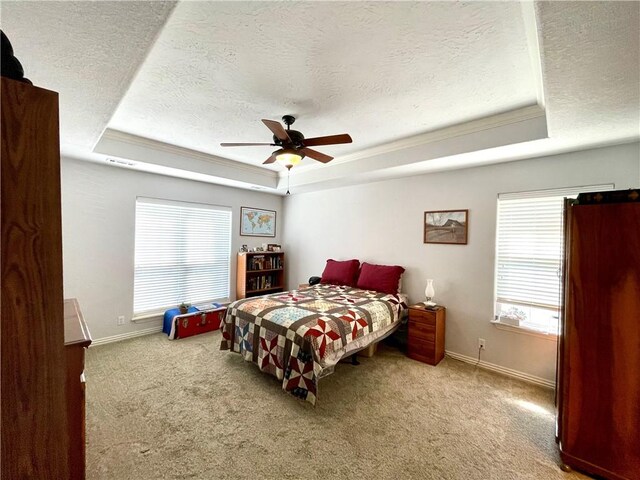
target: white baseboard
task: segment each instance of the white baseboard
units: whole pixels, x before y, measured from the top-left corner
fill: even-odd
[[[162,331],[163,327],[162,325],[158,325],[153,327],[135,331],[97,339],[93,340],[90,346],[91,347],[111,343],[146,335],[157,333]]]
[[[487,362],[482,360],[478,363],[478,359],[450,351],[445,351],[446,355],[454,359],[467,363],[475,365],[478,364],[479,367],[528,382],[548,388],[555,388],[555,381],[552,381],[536,376]]]

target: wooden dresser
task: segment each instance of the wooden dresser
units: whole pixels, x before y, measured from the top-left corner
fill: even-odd
[[[66,380],[67,414],[69,446],[68,456],[69,460],[69,478],[73,480],[85,479],[85,396],[84,363],[85,350],[92,342],[90,334],[76,299],[65,299],[64,307],[65,356],[67,365]]]
[[[432,365],[436,365],[441,361],[444,356],[445,334],[445,325],[446,309],[441,306],[437,306],[433,310],[424,308],[424,305],[417,304],[409,307],[408,346],[408,356],[416,360]]]

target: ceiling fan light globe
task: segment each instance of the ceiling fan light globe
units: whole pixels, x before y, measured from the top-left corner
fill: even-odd
[[[285,166],[290,165],[292,166],[297,164],[304,158],[300,154],[293,150],[284,150],[284,151],[276,155],[276,160],[281,163],[285,165]]]

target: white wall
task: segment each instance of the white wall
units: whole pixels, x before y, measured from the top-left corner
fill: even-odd
[[[142,323],[132,323],[135,231],[135,202],[137,196],[141,196],[228,206],[232,207],[232,255],[230,287],[231,297],[235,299],[236,253],[242,244],[258,246],[264,243],[279,243],[282,224],[282,197],[269,194],[208,184],[64,158],[62,162],[62,193],[64,292],[65,298],[77,297],[93,338],[97,339],[147,329],[162,324],[158,319]],[[249,206],[277,210],[276,238],[247,237],[239,235],[240,206]],[[125,325],[117,326],[118,315],[125,315]]]
[[[534,336],[500,330],[488,322],[493,319],[496,205],[497,193],[605,183],[614,183],[617,189],[638,186],[640,149],[638,143],[630,144],[476,168],[443,172],[290,196],[284,202],[284,247],[288,254],[290,288],[307,280],[310,275],[321,275],[327,258],[342,259],[356,258],[373,263],[396,264],[406,267],[402,288],[414,302],[424,301],[426,278],[435,278],[436,301],[447,307],[446,349],[464,355],[476,357],[478,337],[486,339],[485,361],[548,380],[555,380],[556,342]],[[423,244],[423,211],[440,209],[470,209],[468,246]]]

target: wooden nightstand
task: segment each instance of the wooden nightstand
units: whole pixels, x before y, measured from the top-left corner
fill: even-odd
[[[436,366],[444,356],[445,334],[445,324],[446,310],[443,306],[438,306],[433,310],[426,309],[423,305],[417,305],[409,306],[408,345],[408,356],[413,359]]]

